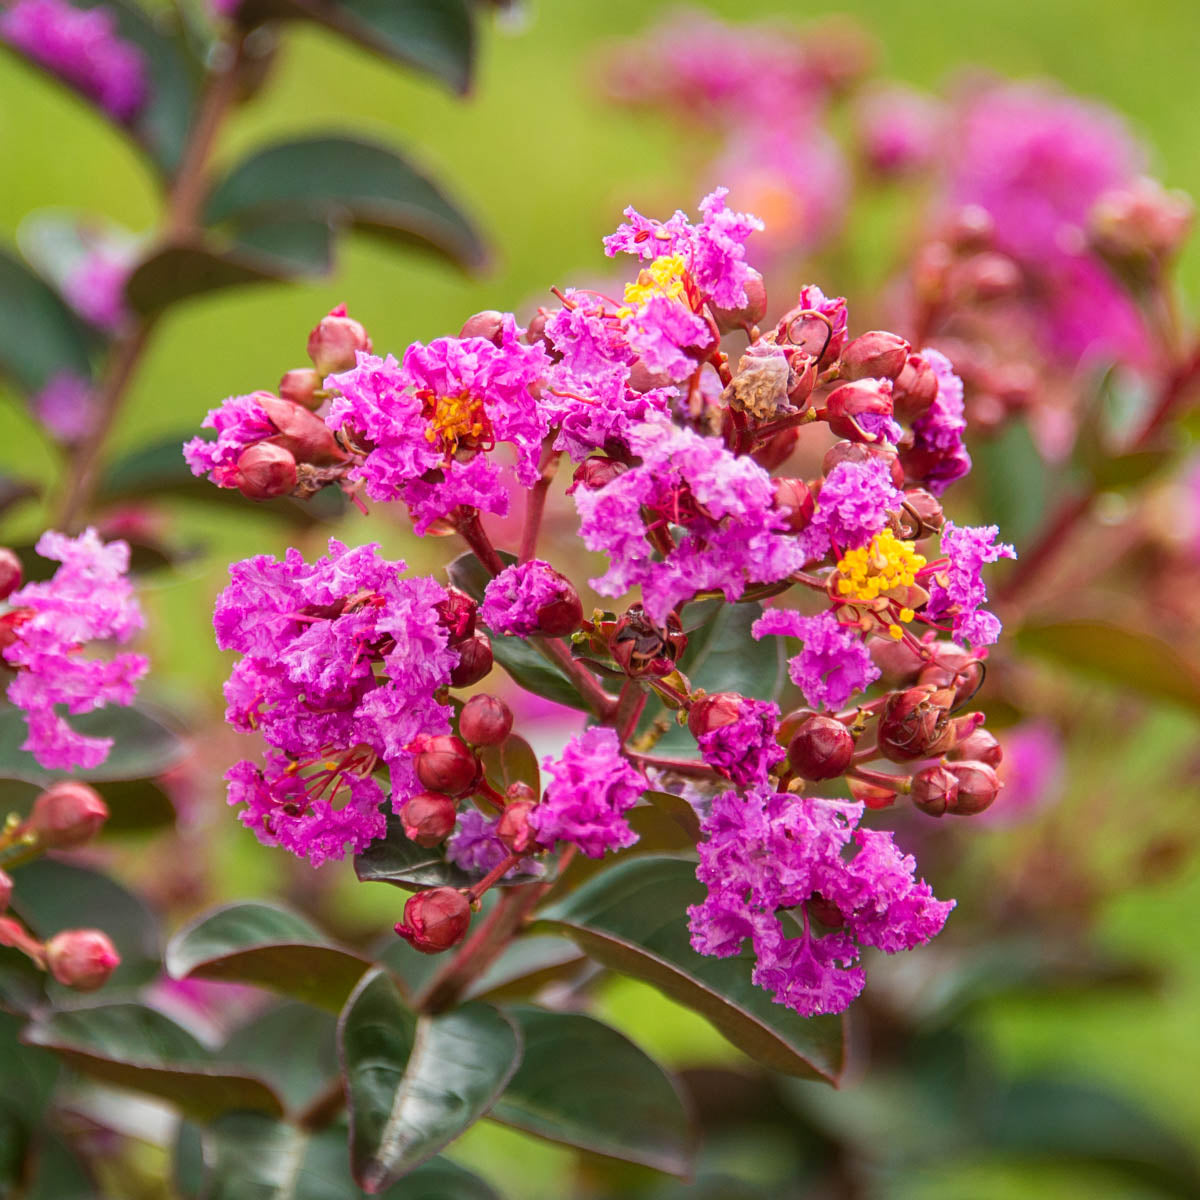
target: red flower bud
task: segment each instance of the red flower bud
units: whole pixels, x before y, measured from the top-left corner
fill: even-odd
[[[279,431],[279,436],[271,440],[291,451],[296,461],[320,465],[330,465],[345,462],[347,457],[338,445],[332,433],[323,421],[312,412],[291,401],[261,391],[254,396],[273,424]]]
[[[698,739],[705,734],[734,722],[738,719],[741,713],[743,697],[734,691],[708,694],[692,705],[688,714],[688,727],[693,736]]]
[[[13,882],[10,876],[2,870],[0,870],[0,913],[6,912],[13,890]]]
[[[921,811],[931,816],[940,817],[947,811],[953,811],[957,804],[959,789],[957,778],[943,765],[936,765],[920,770],[913,776],[910,797],[914,805]]]
[[[862,427],[861,420],[865,417],[891,417],[893,411],[891,383],[887,380],[865,379],[843,385],[835,389],[828,397],[822,414],[834,435],[851,440],[873,442],[878,439]]]
[[[23,575],[22,565],[18,557],[10,548],[0,547],[0,601],[4,601],[21,586]]]
[[[513,724],[513,715],[509,707],[499,697],[480,693],[468,699],[459,715],[459,733],[465,741],[476,746],[498,745],[505,741],[511,732]]]
[[[399,813],[404,831],[409,840],[424,847],[433,847],[445,840],[454,829],[457,817],[456,803],[451,797],[439,792],[426,791],[409,798],[402,806]]]
[[[395,925],[395,932],[420,952],[432,954],[441,952],[455,945],[462,940],[470,924],[471,910],[469,901],[461,891],[447,887],[440,887],[417,893],[407,900],[404,911],[404,921]]]
[[[788,356],[793,374],[793,380],[788,395],[789,400],[795,409],[802,411],[808,407],[809,400],[816,385],[819,371],[817,360],[809,355],[799,351],[792,351]]]
[[[806,780],[820,781],[841,776],[850,765],[855,747],[853,736],[841,722],[829,716],[813,715],[800,725],[788,746],[788,762],[793,771]]]
[[[984,728],[976,728],[953,749],[952,755],[955,759],[981,762],[993,768],[998,767],[1003,760],[1003,750],[1001,744],[996,737]]]
[[[898,488],[902,486],[905,479],[903,467],[896,452],[886,447],[850,441],[839,441],[829,448],[824,455],[822,466],[822,473],[827,476],[839,462],[864,463],[874,458],[887,463],[894,484]]]
[[[16,608],[0,615],[0,651],[13,644],[19,636],[18,630],[36,615],[36,611],[31,608]],[[11,670],[15,669],[0,657],[0,665]]]
[[[1002,785],[995,770],[986,763],[975,761],[948,762],[947,769],[956,779],[958,786],[958,795],[955,805],[948,810],[960,815],[972,815],[984,811],[993,803]]]
[[[986,252],[975,255],[962,264],[959,277],[961,286],[976,301],[993,301],[1014,295],[1021,289],[1023,281],[1021,270],[1009,256],[993,252]]]
[[[957,707],[970,699],[982,684],[983,666],[972,652],[954,643],[937,643],[933,648],[935,657],[921,672],[918,678],[918,684],[941,688],[954,688],[954,697],[952,707]]]
[[[459,338],[482,338],[497,346],[502,345],[503,314],[496,310],[484,310],[469,317],[460,330]]]
[[[496,828],[496,835],[500,840],[512,853],[521,854],[536,852],[535,833],[529,822],[529,814],[536,805],[531,801],[521,800],[508,803],[501,815]]]
[[[450,644],[454,645],[474,635],[478,605],[469,595],[454,586],[448,586],[446,590],[446,598],[435,605],[440,624],[446,629]]]
[[[21,827],[23,833],[33,834],[42,848],[64,849],[76,847],[87,843],[95,836],[108,818],[109,810],[100,795],[90,786],[81,782],[63,781],[53,785],[35,799],[30,815]]]
[[[270,442],[260,442],[250,446],[242,452],[237,461],[234,479],[238,490],[250,500],[264,501],[291,494],[297,484],[298,473],[296,459],[288,449]]]
[[[481,632],[453,646],[459,656],[459,661],[452,670],[450,676],[450,684],[454,687],[468,687],[484,679],[491,671],[494,659],[490,641],[486,635]]]
[[[79,991],[93,991],[103,986],[120,962],[120,958],[111,940],[104,932],[92,928],[62,931],[47,941],[44,948],[46,967],[58,982]]]
[[[639,357],[631,364],[628,385],[633,391],[644,393],[659,388],[672,386],[673,382],[670,376],[665,372],[655,370],[647,366],[644,360]]]
[[[536,801],[538,795],[530,784],[519,780],[511,783],[505,788],[505,797],[511,801]]]
[[[554,361],[558,361],[562,357],[551,344],[545,332],[546,325],[553,312],[543,306],[539,306],[537,310],[529,322],[524,334],[523,340],[530,345],[535,345],[540,342]]]
[[[840,373],[843,380],[854,381],[870,378],[881,379],[894,379],[904,367],[911,348],[905,340],[897,335],[886,331],[869,331],[851,341],[844,349],[840,361]]]
[[[894,382],[892,397],[894,414],[900,419],[910,423],[925,413],[937,398],[938,390],[937,376],[928,361],[919,354],[910,354]]]
[[[994,234],[994,222],[987,210],[978,205],[966,205],[956,211],[947,226],[945,233],[946,239],[958,250],[968,252],[987,248],[991,245]]]
[[[925,664],[925,660],[902,640],[898,641],[888,637],[875,637],[868,640],[867,647],[873,662],[881,671],[885,681],[892,685],[915,682],[917,675]]]
[[[904,762],[941,755],[953,745],[955,731],[948,711],[954,694],[947,689],[937,689],[931,686],[919,686],[889,695],[879,719],[878,742],[880,753],[894,762]]]
[[[537,634],[547,637],[564,637],[573,633],[579,628],[583,618],[582,602],[573,584],[559,572],[550,569],[546,572],[555,576],[557,591],[553,599],[536,610]]]
[[[322,377],[332,373],[348,370],[356,366],[356,353],[360,351],[369,352],[372,347],[371,341],[364,327],[359,322],[348,317],[345,305],[339,305],[320,321],[310,334],[307,343],[307,352],[315,367]]]
[[[751,458],[768,472],[781,467],[791,456],[799,438],[800,430],[795,426],[778,432],[759,445],[752,451]]]
[[[1128,185],[1106,192],[1095,204],[1089,219],[1091,245],[1117,267],[1136,266],[1170,257],[1181,247],[1189,232],[1194,208],[1186,193],[1166,190],[1156,180],[1141,178]]]
[[[919,539],[929,536],[942,528],[945,520],[941,504],[930,492],[921,488],[911,488],[906,490],[901,513],[902,528],[899,535],[905,539]]]
[[[460,738],[453,735],[426,735],[422,734],[408,747],[414,753],[414,768],[422,785],[432,791],[444,792],[451,796],[460,796],[472,789],[479,777],[480,765],[477,756]]]
[[[814,514],[815,504],[811,491],[804,481],[796,478],[775,478],[773,482],[774,493],[773,508],[785,516],[787,520],[786,530],[795,533],[799,532],[808,526]]]
[[[744,285],[747,301],[741,308],[730,310],[712,306],[713,315],[721,332],[729,332],[750,325],[755,325],[761,322],[767,311],[768,299],[764,281],[760,273],[752,268],[748,268]]]
[[[323,398],[315,394],[322,390],[323,379],[320,373],[312,368],[297,368],[287,371],[282,377],[279,384],[279,395],[282,399],[299,405],[308,410],[316,410],[323,402]]]
[[[837,360],[843,347],[845,338],[844,327],[835,333],[835,321],[826,316],[800,305],[786,312],[777,325],[775,335],[778,344],[792,346],[813,358],[819,368],[827,367]]]
[[[573,494],[575,490],[581,487],[587,490],[599,490],[628,469],[626,465],[615,460],[599,456],[592,456],[581,462],[574,472],[572,484],[567,490],[567,494]]]

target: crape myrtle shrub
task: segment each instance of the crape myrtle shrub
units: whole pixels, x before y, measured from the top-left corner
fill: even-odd
[[[939,1149],[927,1139],[884,1153],[860,1126],[822,1122],[819,1099],[786,1077],[837,1084],[848,1067],[845,1013],[878,1061],[874,1073],[945,1109],[956,1148],[1078,1156],[1185,1193],[1197,1180],[1191,1155],[1128,1101],[1067,1080],[988,1076],[953,1020],[972,1002],[1008,986],[1145,982],[1144,967],[1103,957],[1086,929],[1099,897],[1087,864],[1033,850],[956,905],[943,888],[964,835],[1013,824],[1051,804],[1063,780],[1065,691],[1006,649],[1015,623],[1026,649],[1196,708],[1200,678],[1149,632],[1135,591],[1103,621],[1086,598],[1104,564],[1127,555],[1162,588],[1196,570],[1195,527],[1163,526],[1162,501],[1191,487],[1167,436],[1191,399],[1199,358],[1174,300],[1169,269],[1191,215],[1185,200],[1141,176],[1141,150],[1116,117],[1043,86],[978,81],[942,99],[864,83],[866,44],[847,30],[730,29],[691,13],[614,52],[605,70],[614,97],[691,121],[712,144],[711,178],[694,214],[623,212],[590,287],[556,284],[528,315],[480,311],[453,336],[383,348],[343,304],[320,319],[279,385],[227,398],[183,437],[112,462],[104,447],[160,313],[199,292],[320,271],[345,227],[418,240],[465,267],[482,261],[480,235],[442,190],[385,145],[323,134],[267,146],[217,175],[210,164],[227,116],[261,86],[274,41],[291,21],[315,22],[460,89],[468,82],[477,12],[472,4],[220,3],[200,23],[120,5],[18,0],[0,14],[3,42],[101,110],[140,145],[163,180],[163,222],[151,239],[52,216],[31,219],[23,250],[1,256],[0,362],[66,460],[48,531],[0,553],[1,761],[16,807],[0,838],[0,997],[12,1070],[2,1083],[0,1185],[21,1196],[113,1185],[121,1151],[80,1136],[80,1120],[129,1135],[98,1114],[113,1085],[155,1096],[178,1112],[171,1185],[189,1195],[494,1195],[491,1185],[438,1153],[484,1116],[585,1153],[598,1188],[655,1190],[694,1171],[700,1127],[716,1137],[757,1103],[791,1136],[795,1170],[851,1190],[860,1160],[896,1170]],[[136,578],[173,560],[153,510],[116,507],[161,491],[266,508],[293,524],[302,547],[234,562],[213,611],[216,646],[232,653],[224,717],[246,748],[224,771],[229,806],[256,839],[327,873],[349,857],[358,878],[403,888],[393,935],[363,946],[320,930],[321,907],[239,902],[195,916],[160,953],[155,916],[80,849],[113,824],[149,826],[187,799],[188,747],[177,718],[153,707]],[[806,253],[854,231],[846,216],[855,173],[865,189],[918,187],[931,197],[925,230],[883,301],[893,332],[866,327],[829,278],[795,277]],[[586,1008],[598,981],[614,973],[646,982],[703,1017],[757,1065],[740,1073],[673,1075]],[[390,521],[449,550],[433,575],[383,555],[369,528]],[[1164,829],[1140,829],[1123,848],[1145,879],[1171,871],[1186,849]],[[1133,488],[1150,497],[1115,552],[1089,518]],[[1073,543],[1099,557],[1064,607],[1050,584]],[[541,726],[570,710],[575,732],[540,757]],[[995,690],[1002,728],[998,738],[974,706]],[[1064,482],[1047,515],[1047,462]],[[6,508],[35,491],[10,480]],[[341,536],[313,537],[333,514]]]

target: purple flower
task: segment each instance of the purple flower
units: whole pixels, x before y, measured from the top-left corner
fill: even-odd
[[[524,563],[510,565],[487,584],[479,615],[483,622],[496,633],[526,636],[539,630],[539,610],[557,601],[562,594],[563,576],[543,560],[535,559]]]
[[[90,382],[67,369],[55,373],[31,400],[34,415],[47,431],[60,442],[72,444],[87,438],[96,428],[99,412]]]
[[[740,787],[765,785],[770,769],[785,757],[785,750],[775,741],[780,709],[773,703],[742,697],[737,718],[728,724],[720,725],[699,735],[697,741],[703,760]]]
[[[275,435],[277,431],[259,401],[259,397],[270,393],[254,393],[249,395],[228,397],[218,409],[210,410],[201,423],[201,427],[217,430],[217,439],[211,442],[197,436],[183,445],[183,454],[194,476],[208,475],[218,487],[235,487],[236,461],[247,447]]]
[[[124,300],[124,288],[132,267],[128,256],[102,247],[95,247],[89,251],[76,268],[68,276],[63,285],[64,296],[73,309],[94,326],[108,333],[116,332],[128,319],[129,311]]]
[[[821,484],[812,521],[801,533],[798,540],[807,561],[819,560],[835,548],[838,552],[863,546],[889,523],[889,511],[898,511],[903,502],[903,494],[895,487],[888,464],[873,458],[863,462],[843,461],[834,466]]]
[[[611,728],[592,726],[570,740],[557,760],[547,756],[542,765],[552,778],[541,803],[530,811],[529,822],[542,845],[552,847],[557,840],[570,842],[591,858],[601,858],[606,850],[625,848],[637,841],[637,836],[623,816],[647,788],[646,779],[621,755],[620,740]]]
[[[708,889],[705,901],[688,909],[693,946],[699,953],[723,957],[737,954],[747,938],[752,942],[757,960],[753,980],[773,993],[777,1001],[806,1016],[843,1011],[862,990],[866,976],[858,961],[861,947],[876,947],[889,954],[927,942],[939,932],[955,902],[937,901],[926,883],[914,880],[915,862],[896,847],[890,833],[857,829],[864,807],[856,803],[754,791],[717,795],[704,825],[697,876]],[[813,918],[837,930],[821,934],[813,929]],[[801,908],[795,918],[781,911]]]
[[[698,355],[688,353],[706,348],[713,341],[707,323],[682,304],[666,296],[658,295],[651,298],[627,318],[627,336],[629,345],[638,355],[648,370],[677,382],[685,380],[697,370]]]
[[[949,359],[936,350],[927,348],[919,353],[933,370],[938,382],[937,394],[930,408],[912,423],[913,452],[920,467],[920,476],[934,494],[940,496],[950,484],[965,476],[971,468],[971,460],[963,444],[963,437],[967,424],[964,412],[964,391],[962,381],[955,372]],[[906,464],[910,464],[910,455],[905,455]]]
[[[62,0],[18,0],[0,16],[0,37],[105,109],[115,119],[128,124],[138,113],[149,98],[149,66],[140,48],[118,36],[116,16],[103,5],[83,11]]]
[[[472,806],[459,813],[455,831],[446,843],[446,856],[449,861],[471,874],[487,874],[509,856],[509,851],[497,834],[499,818],[489,819]],[[503,878],[511,878],[518,875],[539,875],[544,873],[545,865],[532,858],[524,858],[506,872]]]
[[[930,97],[905,86],[893,85],[867,94],[857,106],[856,117],[863,154],[872,169],[882,175],[893,176],[918,172],[931,166],[940,150],[945,131],[945,116],[939,104]]]
[[[813,708],[841,709],[853,693],[864,690],[879,677],[880,672],[873,662],[860,634],[853,627],[841,626],[832,610],[807,618],[793,610],[771,608],[752,625],[752,635],[756,640],[768,635],[797,637],[805,644],[801,653],[789,659],[789,675]]]
[[[703,437],[689,430],[648,423],[630,433],[634,449],[644,461],[597,490],[578,489],[573,496],[581,516],[580,536],[589,549],[607,552],[611,564],[606,574],[590,582],[602,595],[617,596],[640,583],[647,615],[662,624],[673,607],[702,591],[721,590],[732,603],[742,594],[748,581],[776,582],[804,564],[805,557],[796,540],[781,531],[787,520],[773,507],[774,492],[770,476],[749,458],[733,456],[719,439]],[[648,539],[643,510],[652,513],[659,528],[675,527],[673,547],[659,556]]]
[[[147,658],[127,652],[103,659],[89,659],[79,652],[89,643],[106,639],[126,643],[144,626],[142,613],[128,579],[129,547],[123,540],[102,544],[93,528],[73,539],[56,532],[45,532],[35,547],[41,556],[62,563],[49,581],[29,583],[10,596],[10,641],[1,652],[6,663],[17,671],[6,691],[10,702],[25,711],[28,733],[23,745],[47,769],[95,768],[107,758],[113,739],[86,736],[74,731],[55,706],[64,706],[68,714],[82,714],[111,704],[128,705],[134,701],[137,683],[149,668]]]
[[[941,552],[944,558],[933,573],[928,584],[931,597],[924,614],[931,620],[936,621],[952,618],[952,636],[961,643],[975,647],[991,645],[998,640],[1001,628],[998,618],[981,607],[987,600],[987,591],[982,579],[982,567],[1003,558],[1016,558],[1015,550],[1010,544],[994,543],[999,531],[997,526],[959,527],[947,519],[942,531]]]
[[[573,462],[580,462],[596,450],[628,450],[631,432],[638,425],[650,420],[669,418],[671,402],[677,393],[673,387],[657,388],[639,393],[628,386],[628,369],[619,368],[589,376],[572,374],[556,367],[552,372],[550,387],[543,398],[543,407],[550,415],[551,424],[560,427],[553,448],[566,451]]]

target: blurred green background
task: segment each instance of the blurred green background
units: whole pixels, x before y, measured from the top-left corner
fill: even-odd
[[[529,309],[551,286],[602,270],[599,241],[626,203],[694,207],[696,152],[664,121],[606,105],[594,58],[609,40],[639,32],[671,7],[655,0],[536,0],[483,36],[477,86],[466,103],[327,36],[292,29],[267,91],[232,126],[221,156],[235,155],[275,134],[324,127],[367,132],[412,152],[476,218],[494,248],[494,265],[486,278],[464,279],[441,264],[360,239],[346,242],[336,276],[312,286],[267,287],[195,301],[172,310],[137,381],[113,448],[192,426],[226,394],[273,386],[283,370],[304,363],[304,338],[319,315],[341,300],[370,328],[377,350],[400,350],[411,341],[456,332],[465,316],[480,308]],[[774,14],[808,21],[836,11],[860,20],[884,48],[883,73],[933,89],[967,65],[1015,76],[1046,75],[1121,109],[1151,148],[1153,169],[1169,184],[1200,195],[1200,75],[1195,64],[1200,18],[1196,0],[1078,0],[851,3],[740,3],[711,0],[702,8],[735,21]],[[1186,882],[1123,896],[1110,905],[1105,934],[1113,946],[1143,951],[1169,971],[1165,991],[1007,1002],[984,1014],[979,1031],[1008,1066],[1066,1064],[1133,1094],[1188,1139],[1200,1144],[1200,1029],[1200,940],[1194,930],[1200,880],[1193,868]],[[0,60],[0,226],[9,241],[28,212],[49,207],[97,211],[137,231],[152,226],[158,207],[153,181],[133,150],[72,97],[7,58]],[[207,638],[212,599],[230,558],[282,548],[286,538],[278,523],[179,509],[183,533],[212,539],[212,554],[151,590],[155,684],[161,695],[190,711],[217,714],[225,669]],[[1052,1167],[946,1169],[906,1181],[904,1198],[1134,1196],[1106,1179]],[[1196,739],[1194,723],[1165,712],[1155,719],[1135,761],[1112,763],[1083,746],[1067,801],[1085,833],[1092,789],[1126,790],[1131,803],[1175,792],[1174,781],[1155,777],[1153,764],[1165,748],[1184,749]],[[737,1057],[707,1026],[638,985],[620,984],[606,996],[605,1014],[675,1064],[729,1060]],[[479,1167],[523,1198],[560,1195],[569,1155],[499,1130],[481,1127],[455,1146],[454,1155]],[[269,890],[279,883],[275,860],[219,811],[221,889],[233,895]],[[60,461],[14,396],[0,407],[0,467],[53,479]],[[351,888],[346,901],[359,919],[386,919],[396,901],[388,889]],[[1200,286],[1200,246],[1195,241],[1182,263],[1185,290],[1194,301]],[[430,563],[441,547],[417,548],[397,529],[386,535],[389,548]],[[981,832],[979,855],[1004,855],[1006,834]],[[31,507],[6,537],[34,532],[42,516]],[[752,1176],[766,1167],[748,1147],[735,1166]],[[1195,820],[1193,793],[1180,818]]]

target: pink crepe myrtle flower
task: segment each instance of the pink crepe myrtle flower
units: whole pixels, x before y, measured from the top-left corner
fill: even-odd
[[[90,436],[96,429],[100,414],[91,382],[68,370],[63,370],[55,373],[30,401],[33,414],[51,436],[62,443],[73,444]]]
[[[883,176],[895,176],[919,172],[931,166],[942,148],[946,129],[946,117],[941,105],[931,97],[899,84],[871,90],[861,98],[855,108],[857,131],[863,155],[871,169]]]
[[[129,545],[121,540],[103,544],[94,529],[88,529],[74,539],[50,530],[42,535],[36,546],[38,554],[61,564],[50,581],[28,583],[10,596],[2,658],[16,672],[7,688],[8,701],[25,711],[28,734],[22,746],[48,769],[94,768],[106,760],[114,739],[79,734],[58,711],[60,705],[72,716],[114,704],[126,706],[134,701],[137,684],[149,668],[143,655],[124,652],[108,658],[89,658],[80,652],[91,643],[106,641],[126,643],[145,625],[142,612],[128,578]]]
[[[999,618],[981,607],[987,600],[987,590],[982,578],[982,567],[1003,558],[1016,558],[1016,553],[1011,544],[997,543],[998,526],[960,527],[947,519],[941,534],[941,553],[944,557],[931,572],[928,582],[930,599],[924,614],[932,621],[951,619],[953,637],[962,644],[978,648],[994,644],[998,640],[1001,629]]]
[[[841,624],[832,611],[806,617],[793,610],[770,608],[753,624],[751,632],[756,641],[768,635],[795,637],[803,642],[803,651],[789,659],[789,676],[805,696],[806,702],[815,709],[837,709],[843,707],[852,695],[869,687],[880,675],[858,630]]]
[[[119,36],[116,15],[103,5],[81,10],[65,0],[18,0],[0,16],[0,37],[105,109],[116,121],[131,123],[149,99],[149,64],[140,48]]]
[[[938,385],[937,395],[928,409],[912,423],[913,442],[912,451],[919,457],[923,468],[920,476],[933,494],[941,496],[948,486],[969,473],[972,463],[963,443],[963,437],[967,424],[965,416],[963,384],[949,359],[937,350],[926,348],[919,353],[933,369]]]
[[[253,393],[248,395],[228,397],[219,408],[209,411],[201,423],[201,427],[215,430],[218,436],[214,442],[196,436],[183,445],[183,455],[194,476],[208,475],[218,487],[235,487],[237,459],[247,447],[275,435],[276,430],[258,398],[269,393]]]
[[[486,875],[509,856],[509,851],[498,835],[499,818],[488,818],[477,809],[469,806],[459,815],[455,830],[446,843],[446,857],[451,863],[472,874]],[[545,865],[532,858],[524,858],[507,871],[502,878],[510,878],[520,875],[540,875],[545,873]]]
[[[833,550],[839,554],[844,550],[861,547],[888,524],[890,512],[900,511],[904,495],[896,488],[888,464],[878,459],[870,459],[864,462],[844,461],[834,466],[821,483],[812,520],[799,536],[799,543],[808,562],[823,558]]]
[[[78,314],[95,327],[110,334],[116,331],[129,319],[129,311],[124,299],[124,289],[132,267],[128,256],[105,247],[97,246],[89,250],[65,279],[63,285],[64,298]]]
[[[722,775],[740,786],[765,785],[770,770],[785,757],[785,751],[776,741],[780,709],[773,703],[741,696],[736,719],[730,722],[718,725],[698,735],[697,743],[704,761],[718,770]]]

